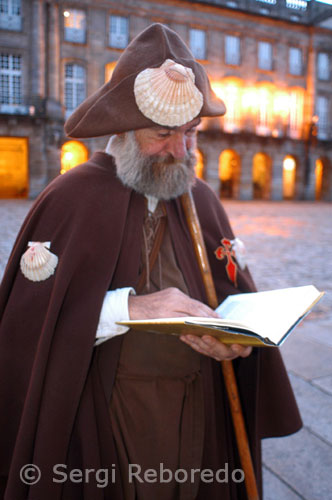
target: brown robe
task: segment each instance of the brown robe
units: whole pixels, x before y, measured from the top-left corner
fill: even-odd
[[[93,348],[103,298],[107,290],[125,286],[136,286],[139,279],[144,211],[144,198],[121,184],[117,178],[112,158],[103,153],[96,153],[88,162],[55,179],[37,199],[20,231],[6,270],[0,293],[0,457],[1,497],[8,500],[124,500],[119,460],[110,417],[109,406],[124,335]],[[237,360],[234,364],[250,442],[256,467],[259,473],[259,438],[283,435],[299,430],[301,422],[288,379],[277,348],[256,349],[249,358]],[[224,384],[219,363],[202,355],[200,368],[204,399],[204,437],[201,467],[219,470],[229,463],[230,470],[239,465]],[[255,289],[248,271],[239,270],[237,288],[228,278],[224,261],[217,260],[214,253],[222,237],[233,238],[233,234],[219,201],[205,183],[197,181],[193,194],[220,303],[228,294]],[[169,231],[177,263],[191,297],[206,302],[205,294],[186,222],[179,200],[165,203]],[[32,283],[21,274],[19,263],[29,241],[51,241],[51,251],[60,258],[53,276],[42,282]],[[116,470],[116,478],[102,489],[91,477],[89,482],[54,482],[54,464],[65,464],[67,468]],[[197,499],[245,498],[242,484],[200,482]],[[29,486],[18,479],[21,466],[32,463],[40,467],[42,475],[39,483]],[[184,450],[190,454],[197,452],[191,448]],[[186,456],[181,463],[188,463]]]

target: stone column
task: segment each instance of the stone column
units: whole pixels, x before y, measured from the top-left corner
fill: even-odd
[[[240,181],[238,198],[242,200],[251,200],[253,196],[252,193],[252,151],[249,149],[241,155],[241,176]]]
[[[30,77],[30,95],[33,97],[45,98],[45,27],[44,8],[42,0],[32,0],[32,7],[31,12],[32,16],[31,21],[31,48],[30,52],[31,56]]]
[[[49,20],[48,43],[48,97],[56,101],[60,101],[60,43],[59,8],[57,4],[49,4]]]

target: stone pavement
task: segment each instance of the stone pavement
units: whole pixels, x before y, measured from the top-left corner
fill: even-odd
[[[237,235],[243,240],[247,247],[249,267],[260,290],[314,284],[318,289],[326,291],[326,295],[315,309],[293,333],[281,349],[297,399],[305,427],[297,434],[282,438],[265,440],[263,444],[264,476],[264,500],[332,500],[332,223],[332,204],[291,202],[254,202],[226,201],[225,206]],[[26,201],[0,200],[0,278],[18,228],[32,202]]]

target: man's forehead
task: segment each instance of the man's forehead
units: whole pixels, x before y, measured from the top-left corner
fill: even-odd
[[[196,118],[188,122],[181,126],[174,126],[174,127],[159,125],[152,126],[151,129],[156,130],[165,129],[170,130],[189,129],[199,125],[201,121],[201,119],[200,118]]]

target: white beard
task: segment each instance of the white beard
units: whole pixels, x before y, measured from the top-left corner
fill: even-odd
[[[123,184],[144,195],[148,195],[163,200],[168,200],[177,197],[190,190],[195,181],[195,171],[196,157],[194,151],[188,151],[184,159],[178,160],[174,159],[172,155],[162,157],[155,155],[145,155],[140,150],[134,131],[130,131],[123,134],[112,136],[105,151],[114,157],[117,171],[117,175]]]

